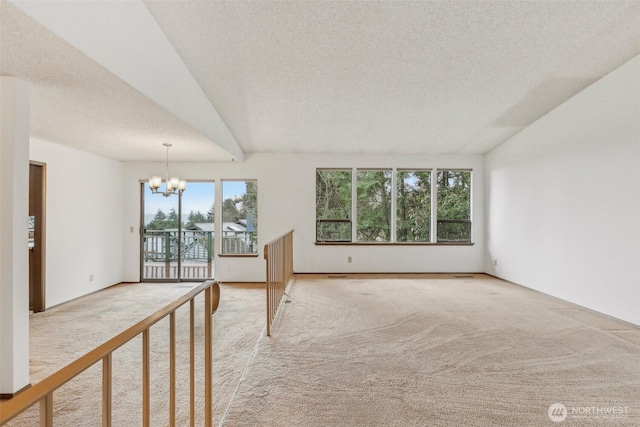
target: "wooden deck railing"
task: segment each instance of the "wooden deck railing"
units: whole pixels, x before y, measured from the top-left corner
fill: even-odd
[[[264,247],[264,257],[266,261],[266,292],[267,314],[267,336],[271,336],[271,327],[283,299],[287,285],[293,276],[293,229],[287,233],[268,243]]]
[[[175,334],[175,311],[188,302],[190,307],[190,426],[195,425],[195,297],[204,291],[204,414],[205,426],[212,427],[212,347],[211,343],[212,315],[217,309],[220,296],[220,289],[217,282],[207,281],[195,288],[185,295],[96,348],[53,374],[4,403],[0,407],[0,427],[35,404],[39,402],[39,426],[44,427],[53,427],[53,397],[56,390],[92,366],[102,361],[102,427],[110,427],[112,422],[112,354],[116,350],[142,333],[142,418],[143,426],[148,427],[150,422],[150,327],[169,315],[169,401],[168,405],[169,417],[169,426],[175,426],[176,407],[175,402],[176,393]]]

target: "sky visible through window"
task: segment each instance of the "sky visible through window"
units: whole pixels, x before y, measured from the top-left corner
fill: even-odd
[[[191,211],[196,212],[200,211],[205,217],[214,202],[215,198],[215,187],[213,182],[191,182],[187,181],[187,187],[183,195],[183,216],[188,215]],[[144,190],[145,212],[145,225],[152,221],[155,215],[159,209],[166,213],[170,212],[172,208],[178,211],[178,199],[177,194],[166,198],[159,194],[152,194],[147,183],[144,183]],[[245,181],[224,181],[224,197],[234,198],[246,192],[246,185]],[[159,190],[164,192],[164,182]]]

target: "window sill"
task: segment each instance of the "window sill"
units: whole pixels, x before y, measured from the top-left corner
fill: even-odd
[[[219,257],[229,257],[248,258],[254,258],[259,256],[260,255],[256,253],[254,254],[242,254],[224,253],[220,253],[216,255]]]
[[[439,242],[435,243],[427,242],[313,242],[318,246],[472,246],[476,243],[470,242]]]

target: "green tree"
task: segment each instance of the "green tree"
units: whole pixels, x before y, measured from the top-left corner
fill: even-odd
[[[398,171],[397,176],[397,223],[396,238],[398,242],[430,242],[431,215],[431,171]]]
[[[163,230],[165,227],[165,225],[167,217],[165,213],[160,209],[159,208],[154,218],[146,227],[147,230]]]
[[[167,217],[165,224],[165,229],[178,228],[178,225],[179,221],[178,216],[175,210],[175,208],[171,208],[171,209]]]
[[[367,242],[386,242],[391,241],[391,170],[359,170],[357,174],[357,240]]]
[[[197,223],[203,223],[207,222],[207,218],[199,211],[195,212],[194,211],[190,211],[190,212],[187,219],[187,227],[189,227]]]
[[[241,217],[241,212],[237,209],[236,204],[236,200],[230,198],[226,198],[228,199],[223,200],[222,211],[222,217],[224,222],[237,222]]]
[[[437,217],[438,221],[438,241],[470,241],[471,198],[471,171],[440,170],[437,175],[438,195]]]
[[[240,196],[239,203],[241,207],[240,210],[242,218],[247,219],[247,225],[253,225],[254,230],[257,232],[258,222],[257,195],[257,181],[246,181],[246,192]]]
[[[205,222],[214,223],[215,215],[214,205],[212,204],[211,208],[207,211],[207,215],[206,220]]]
[[[350,170],[316,170],[316,217],[317,223],[316,238],[320,241],[351,241],[352,173]]]
[[[316,173],[316,217],[319,219],[344,219],[349,220],[351,216],[351,171],[335,170],[318,170]]]

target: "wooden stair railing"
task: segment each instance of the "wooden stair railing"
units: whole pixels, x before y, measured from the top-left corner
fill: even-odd
[[[293,229],[283,235],[271,241],[264,246],[264,257],[266,261],[266,292],[267,314],[267,323],[266,332],[267,336],[271,336],[271,328],[285,295],[286,288],[293,275]]]
[[[204,387],[204,414],[205,426],[212,427],[212,347],[211,342],[212,316],[217,309],[220,298],[220,290],[218,282],[208,280],[186,294],[53,374],[0,405],[0,427],[39,402],[39,426],[44,427],[53,427],[53,395],[56,390],[78,375],[102,360],[102,427],[111,427],[112,399],[112,353],[117,349],[142,333],[143,346],[142,363],[143,375],[142,394],[142,416],[143,426],[148,427],[150,423],[150,363],[149,330],[151,326],[169,315],[169,353],[169,426],[175,426],[176,408],[175,404],[176,380],[175,357],[175,311],[188,302],[190,307],[190,426],[195,425],[195,297],[204,291]]]

